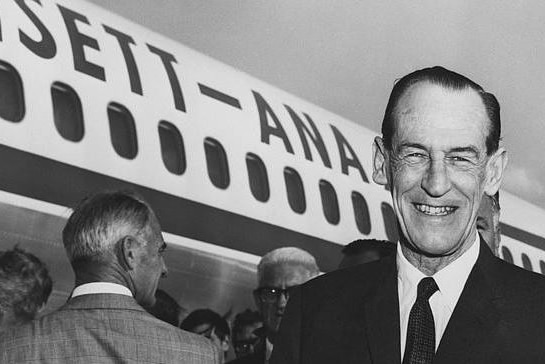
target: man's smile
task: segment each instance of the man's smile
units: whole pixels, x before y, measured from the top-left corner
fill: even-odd
[[[453,213],[457,210],[458,207],[454,206],[434,206],[426,204],[413,203],[413,205],[418,211],[427,215],[434,216],[444,216],[449,215]]]

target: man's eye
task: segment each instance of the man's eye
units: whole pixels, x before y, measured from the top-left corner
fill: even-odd
[[[468,159],[464,157],[458,156],[454,156],[450,158],[452,160],[456,162],[469,162],[469,159]]]
[[[426,158],[426,155],[422,153],[417,152],[406,154],[404,158],[407,160],[412,161],[418,161],[422,160]]]

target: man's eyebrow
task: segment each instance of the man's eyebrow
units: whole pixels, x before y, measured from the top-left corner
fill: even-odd
[[[465,147],[456,147],[449,150],[449,152],[460,153],[472,153],[477,155],[478,157],[480,154],[479,149],[476,147],[472,145]]]
[[[411,143],[407,142],[399,145],[399,149],[415,148],[416,149],[426,149],[424,146],[424,145],[417,143]]]

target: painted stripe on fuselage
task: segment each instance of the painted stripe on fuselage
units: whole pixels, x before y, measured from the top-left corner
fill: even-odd
[[[47,158],[0,144],[0,163],[3,167],[0,182],[0,190],[63,206],[72,207],[85,196],[99,191],[108,190],[130,189],[138,192],[150,203],[157,215],[165,232],[233,249],[260,256],[273,249],[288,245],[297,246],[310,252],[316,257],[321,270],[326,272],[335,269],[340,261],[342,246],[331,242],[223,210],[95,172]]]
[[[541,250],[545,250],[545,238],[520,229],[502,222],[500,222],[500,228],[501,234],[524,243],[532,246]]]

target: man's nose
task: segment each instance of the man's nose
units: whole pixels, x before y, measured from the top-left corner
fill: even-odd
[[[429,164],[422,179],[422,187],[430,196],[437,197],[443,196],[445,194],[449,191],[451,187],[451,183],[446,164],[444,160],[440,159],[432,159]]]
[[[287,292],[282,292],[278,298],[278,299],[277,303],[278,307],[285,307],[287,304],[288,300],[288,296]]]

